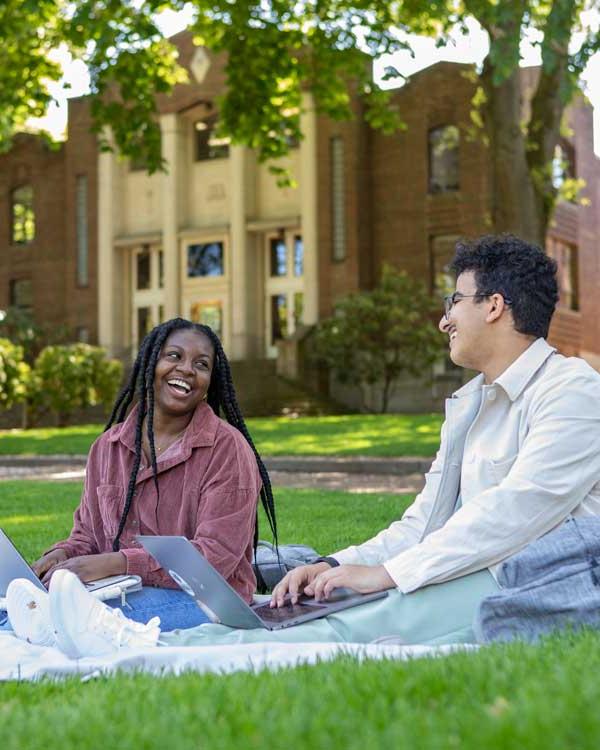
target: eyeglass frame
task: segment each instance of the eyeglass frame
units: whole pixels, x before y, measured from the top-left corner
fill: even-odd
[[[506,297],[500,292],[479,293],[468,295],[464,295],[456,290],[450,295],[443,296],[444,304],[444,318],[449,321],[449,316],[452,309],[457,302],[463,299],[481,297],[488,297],[498,293],[502,295],[505,305],[511,305],[513,301]]]

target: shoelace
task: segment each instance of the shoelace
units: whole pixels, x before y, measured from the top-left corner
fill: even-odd
[[[160,621],[158,617],[153,618],[145,625],[131,621],[125,616],[121,610],[113,610],[104,605],[99,613],[98,622],[99,626],[107,633],[113,635],[116,639],[116,645],[119,649],[124,645],[132,645],[130,640],[139,638],[143,645],[153,645],[157,642],[152,633],[154,629],[158,628]]]

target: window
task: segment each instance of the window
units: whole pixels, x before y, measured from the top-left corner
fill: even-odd
[[[299,277],[303,275],[304,255],[304,250],[302,237],[299,235],[294,235],[294,276]]]
[[[196,303],[191,305],[190,313],[190,317],[193,322],[200,323],[208,326],[216,333],[219,338],[222,338],[223,330],[223,316],[222,303],[219,299],[215,301],[205,301]]]
[[[84,343],[89,343],[90,339],[89,328],[84,326],[80,326],[76,328],[76,341]]]
[[[217,118],[214,116],[194,123],[195,147],[195,161],[201,161],[225,158],[229,157],[229,149],[230,139],[216,135]]]
[[[439,236],[431,237],[430,243],[431,275],[431,288],[434,295],[439,299],[451,293],[455,290],[455,279],[453,274],[449,271],[449,266],[454,257],[456,243],[459,238],[455,235],[441,235]]]
[[[575,148],[567,141],[561,138],[555,149],[554,157],[552,161],[552,184],[555,189],[559,190],[567,179],[572,179],[576,176],[575,161]]]
[[[146,244],[136,256],[136,290],[147,290],[151,288],[151,255],[149,247]]]
[[[33,189],[31,185],[26,185],[13,190],[11,198],[12,240],[12,244],[25,244],[34,240],[35,234],[35,217],[33,205]]]
[[[294,307],[294,316],[295,328],[302,323],[303,307],[303,298],[304,296],[302,292],[296,292],[293,297]]]
[[[87,179],[87,175],[81,175],[76,177],[76,231],[77,253],[77,284],[80,286],[87,286],[89,282],[89,272],[88,238]]]
[[[151,329],[152,327],[151,308],[146,306],[137,308],[137,324],[138,342],[138,346],[140,345],[144,338]]]
[[[332,254],[333,260],[340,261],[346,258],[346,231],[344,165],[345,156],[344,151],[344,140],[339,136],[331,137],[330,144],[331,193],[332,207]]]
[[[190,278],[212,276],[220,276],[224,275],[224,255],[222,242],[214,242],[212,243],[194,244],[188,246],[187,261],[187,276]]]
[[[287,295],[283,294],[271,295],[271,345],[275,344],[277,341],[286,337],[288,332],[287,317]]]
[[[270,273],[271,277],[281,277],[287,275],[287,250],[285,240],[285,238],[274,238],[270,240]]]
[[[558,305],[560,307],[575,311],[579,310],[578,291],[579,293],[578,274],[578,258],[577,247],[555,238],[551,237],[547,239],[546,248],[548,255],[556,261],[557,265],[557,279],[560,295]]]
[[[440,126],[430,130],[428,136],[429,162],[429,193],[437,193],[459,190],[459,129],[453,125]]]
[[[158,250],[158,286],[160,289],[164,288],[164,255],[163,250]]]
[[[32,297],[32,284],[30,279],[19,279],[9,281],[9,304],[22,310],[31,311],[33,302]]]

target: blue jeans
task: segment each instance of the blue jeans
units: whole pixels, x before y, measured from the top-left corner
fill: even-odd
[[[543,635],[567,627],[577,628],[586,626],[600,629],[600,517],[592,516],[581,518],[571,518],[558,528],[537,540],[503,563],[498,573],[498,582],[502,588],[500,592],[487,597],[482,602],[476,615],[474,627],[478,640],[482,642],[521,640],[535,642]]]
[[[122,607],[120,599],[107,600],[106,604],[116,609],[121,609],[127,618],[146,624],[154,616],[160,617],[161,623],[161,631],[166,632],[178,629],[185,629],[192,628],[210,621],[204,613],[196,604],[192,598],[182,590],[150,587],[145,587],[141,590],[127,595],[126,604]],[[8,631],[12,630],[5,611],[0,611],[0,631]]]
[[[106,604],[116,609],[121,609],[126,617],[137,622],[146,623],[154,616],[160,617],[161,623],[161,631],[166,632],[177,629],[188,629],[210,621],[209,619],[188,594],[178,589],[144,587],[140,590],[127,595],[125,605],[122,607],[120,598],[106,601]]]

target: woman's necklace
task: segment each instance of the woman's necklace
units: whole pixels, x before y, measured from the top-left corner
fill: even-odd
[[[161,444],[155,440],[154,445],[156,456],[162,453],[171,446],[183,435],[187,428],[187,424],[183,429],[174,436],[170,436]],[[151,453],[150,448],[150,443],[147,431],[145,428],[144,433],[145,441],[146,441],[148,456]]]

